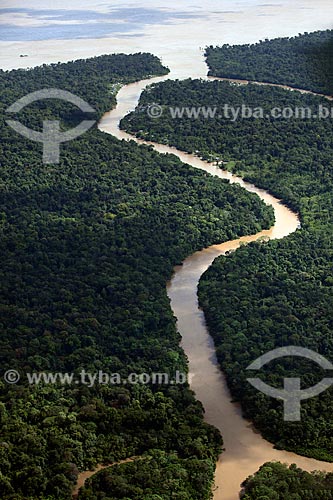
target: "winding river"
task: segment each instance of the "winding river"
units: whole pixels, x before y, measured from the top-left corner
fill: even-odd
[[[116,108],[105,114],[99,125],[100,130],[111,134],[119,139],[134,140],[139,144],[151,144],[159,153],[172,153],[185,163],[223,179],[227,179],[232,183],[237,183],[250,192],[258,194],[263,201],[274,208],[276,222],[272,228],[251,236],[247,236],[199,251],[188,257],[181,266],[175,268],[173,277],[166,287],[182,339],[182,346],[189,360],[189,369],[192,376],[191,387],[205,408],[205,420],[219,429],[223,436],[225,450],[218,461],[215,476],[214,500],[238,500],[241,482],[249,475],[255,473],[264,462],[276,460],[290,464],[295,462],[298,467],[308,471],[317,470],[333,472],[333,464],[310,459],[290,452],[275,450],[272,444],[262,438],[249,422],[243,418],[239,404],[233,403],[223,374],[217,364],[213,341],[209,334],[203,312],[198,308],[197,288],[200,277],[218,256],[223,255],[228,251],[237,249],[242,243],[252,242],[262,237],[273,239],[284,238],[296,230],[300,225],[299,217],[273,196],[236,176],[202,160],[193,155],[185,153],[174,148],[138,139],[119,129],[119,122],[128,112],[135,109],[142,91],[149,84],[172,78],[179,77],[179,68],[175,68],[169,75],[140,81],[123,87],[118,94]],[[202,65],[202,60],[197,63]]]

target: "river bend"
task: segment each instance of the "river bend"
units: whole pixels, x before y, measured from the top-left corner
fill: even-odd
[[[182,346],[189,360],[189,370],[192,375],[191,387],[205,408],[205,420],[219,429],[223,436],[225,450],[218,461],[215,476],[214,500],[238,500],[241,482],[248,476],[256,472],[263,463],[276,460],[290,464],[295,462],[298,467],[308,471],[317,470],[333,472],[333,464],[300,456],[294,453],[274,449],[272,444],[265,440],[253,427],[251,423],[243,418],[239,404],[233,403],[223,374],[218,366],[213,341],[208,331],[203,312],[198,308],[197,287],[201,276],[218,256],[223,255],[228,251],[235,250],[243,243],[255,241],[262,237],[273,239],[284,238],[301,226],[298,216],[276,198],[267,192],[216,166],[175,148],[139,139],[119,129],[120,120],[137,106],[141,93],[147,85],[180,76],[177,72],[172,71],[169,75],[145,80],[122,87],[117,96],[117,107],[104,115],[99,124],[100,130],[111,134],[119,139],[134,140],[139,144],[150,144],[160,153],[172,153],[185,163],[223,179],[227,179],[232,183],[237,183],[250,192],[255,193],[268,205],[273,207],[275,214],[275,224],[271,229],[213,246],[196,252],[185,259],[182,266],[175,267],[173,277],[167,285],[167,291],[182,339]],[[245,85],[248,81],[236,81]]]

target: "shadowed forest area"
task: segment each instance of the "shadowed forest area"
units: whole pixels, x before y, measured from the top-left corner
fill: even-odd
[[[174,477],[179,498],[209,499],[216,459],[223,441],[217,431],[203,422],[203,409],[186,384],[128,385],[45,384],[27,385],[26,372],[68,372],[78,376],[83,369],[91,373],[118,373],[124,380],[132,373],[166,373],[173,379],[176,371],[187,373],[187,360],[181,348],[165,287],[175,265],[197,249],[269,227],[273,221],[273,214],[258,197],[182,164],[176,157],[159,155],[149,147],[140,147],[133,142],[122,142],[93,128],[74,141],[61,145],[60,164],[42,164],[42,145],[23,138],[5,124],[7,106],[27,93],[46,87],[54,87],[74,92],[96,109],[95,120],[115,105],[115,94],[120,85],[153,75],[163,75],[169,71],[151,54],[119,55],[0,73],[0,90],[3,98],[1,122],[0,246],[1,250],[0,285],[1,362],[4,372],[11,368],[19,372],[21,379],[15,386],[0,382],[1,457],[0,496],[2,500],[69,500],[79,472],[101,463],[110,463],[146,453],[151,457],[151,469],[145,462],[117,468],[117,477],[110,482],[106,471],[102,476],[108,485],[108,495],[119,500],[142,490],[156,496],[170,487],[169,475]],[[82,119],[82,112],[62,101],[46,100],[26,107],[16,118],[34,130],[39,128],[44,119],[59,119],[65,129]]]

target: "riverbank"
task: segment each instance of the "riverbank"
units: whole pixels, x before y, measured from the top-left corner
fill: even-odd
[[[176,267],[173,277],[166,287],[182,338],[182,346],[189,360],[189,369],[192,375],[191,387],[205,408],[205,420],[219,429],[223,435],[225,450],[218,461],[215,476],[214,500],[236,500],[239,495],[241,482],[258,470],[263,463],[276,460],[290,464],[295,463],[304,470],[311,471],[316,469],[333,473],[333,464],[307,458],[286,451],[274,449],[272,444],[262,438],[249,421],[243,419],[239,404],[233,403],[224,377],[218,366],[213,341],[209,334],[203,312],[198,308],[197,287],[201,276],[208,268],[216,257],[235,250],[241,245],[263,238],[275,239],[284,238],[300,227],[298,215],[282,204],[280,200],[265,191],[214,165],[206,162],[193,155],[180,151],[175,148],[139,139],[119,129],[120,119],[137,106],[142,90],[149,84],[176,77],[172,71],[169,75],[139,82],[123,87],[117,96],[117,105],[115,109],[105,114],[99,125],[100,130],[111,134],[119,139],[134,140],[139,144],[150,144],[157,152],[174,154],[185,163],[223,179],[227,179],[232,183],[237,183],[250,192],[254,192],[267,204],[273,206],[276,221],[273,227],[269,230],[210,247],[195,253],[187,258],[181,266]],[[246,81],[236,83],[249,83]]]

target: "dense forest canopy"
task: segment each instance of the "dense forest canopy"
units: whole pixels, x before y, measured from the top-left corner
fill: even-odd
[[[45,64],[35,68],[4,71],[0,69],[1,101],[2,105],[7,107],[17,99],[29,93],[44,88],[58,88],[69,91],[84,99],[101,114],[115,105],[115,94],[113,90],[119,84],[132,82],[155,75],[163,75],[168,74],[169,70],[162,66],[158,58],[150,54],[140,53],[132,55],[118,54],[106,55],[63,63]],[[51,105],[49,100],[43,106],[43,118]],[[35,109],[40,110],[42,103]],[[61,109],[65,110],[62,103]]]
[[[0,460],[0,496],[2,500],[69,500],[78,472],[102,462],[109,463],[153,450],[157,453],[151,473],[164,467],[178,468],[179,494],[188,499],[200,481],[201,500],[209,498],[215,461],[221,447],[221,438],[215,429],[203,422],[203,410],[187,385],[74,385],[27,385],[24,373],[35,371],[95,372],[118,373],[124,378],[130,373],[187,371],[186,359],[181,348],[165,287],[174,266],[195,250],[213,243],[256,232],[273,224],[273,214],[257,196],[184,165],[174,156],[157,154],[149,147],[140,147],[133,142],[122,142],[94,128],[78,139],[62,145],[59,165],[42,164],[42,145],[24,139],[5,124],[6,114],[1,114],[0,246],[1,250],[0,283],[1,362],[3,370],[16,369],[22,375],[19,385],[0,384],[0,417],[1,421]],[[168,71],[150,54],[108,56],[32,69],[0,73],[2,110],[28,92],[47,87],[54,87],[74,92],[96,108],[96,118],[115,104],[114,90],[119,84]],[[48,101],[26,107],[19,116],[30,128],[37,128],[45,118],[61,118],[65,128],[78,120],[77,110],[60,101]],[[144,488],[148,478],[152,493],[161,491],[161,498],[166,498],[160,485],[142,462],[142,483],[139,477],[129,488]],[[119,469],[119,477],[114,484],[114,498],[121,498],[117,484],[129,479],[127,466]]]
[[[312,220],[317,218],[315,211],[319,210],[318,220],[322,222],[326,212],[309,206],[310,200],[314,201],[314,196],[318,195],[317,204],[326,195],[330,198],[332,182],[332,143],[333,123],[331,119],[293,118],[287,119],[268,116],[273,108],[308,108],[314,116],[320,106],[329,107],[330,103],[323,98],[267,86],[230,84],[230,82],[193,80],[189,79],[184,81],[168,81],[153,85],[143,93],[137,111],[126,116],[122,121],[123,127],[143,138],[149,138],[158,142],[168,143],[183,150],[194,152],[208,160],[217,159],[223,162],[223,166],[272,191],[297,210],[302,210],[303,223],[310,224]],[[262,108],[264,118],[260,119],[253,117],[233,120],[221,114],[209,119],[201,113],[195,120],[184,114],[182,118],[174,118],[169,110],[177,108],[182,109],[196,107],[215,108],[221,113],[226,103],[236,110],[244,105],[253,110]],[[159,119],[150,118],[146,110],[150,103],[157,103],[164,112]]]
[[[79,500],[106,500],[112,491],[112,500],[160,500],[201,500],[210,497],[209,485],[207,479],[214,471],[215,466],[209,460],[201,461],[194,457],[183,459],[174,454],[168,454],[159,450],[154,450],[131,463],[112,466],[95,475],[87,481],[79,496]]]
[[[209,69],[209,75],[213,76],[283,84],[333,96],[333,30],[301,34],[295,37],[281,38],[261,41],[255,44],[233,45],[225,44],[220,47],[206,47],[206,56]]]
[[[218,81],[187,80],[175,82],[168,81],[152,86],[142,96],[139,108],[122,122],[127,130],[140,136],[172,145],[208,158],[215,158],[227,168],[275,194],[300,213],[303,229],[280,241],[260,242],[242,247],[231,255],[217,259],[201,280],[199,291],[200,302],[204,310],[210,331],[214,338],[218,357],[234,397],[242,403],[244,414],[253,420],[264,436],[279,447],[324,460],[333,461],[332,406],[332,388],[312,399],[302,402],[302,422],[283,422],[283,402],[264,396],[245,381],[249,374],[245,368],[260,355],[280,346],[297,345],[309,348],[333,360],[333,271],[332,267],[333,247],[333,148],[332,143],[333,119],[274,119],[268,114],[272,106],[289,107],[305,106],[315,111],[319,105],[329,106],[330,102],[323,98],[266,86],[250,85],[244,86]],[[258,375],[271,385],[281,387],[283,377],[302,377],[302,387],[310,387],[324,376],[315,365],[286,358],[269,365]],[[172,118],[169,107],[185,107],[214,106],[221,110],[225,103],[236,108],[244,104],[265,109],[265,118],[249,118],[232,121],[224,117],[207,118],[200,114],[197,118]],[[146,109],[150,102],[160,105],[163,113],[159,119],[148,119]],[[258,66],[261,52],[258,44]]]
[[[256,474],[248,478],[243,484],[244,488],[241,500],[261,500],[265,499],[274,500],[329,500],[333,499],[333,473],[326,474],[319,472],[315,472],[309,473],[298,468],[294,464],[289,467],[284,464],[274,462],[264,464]]]

